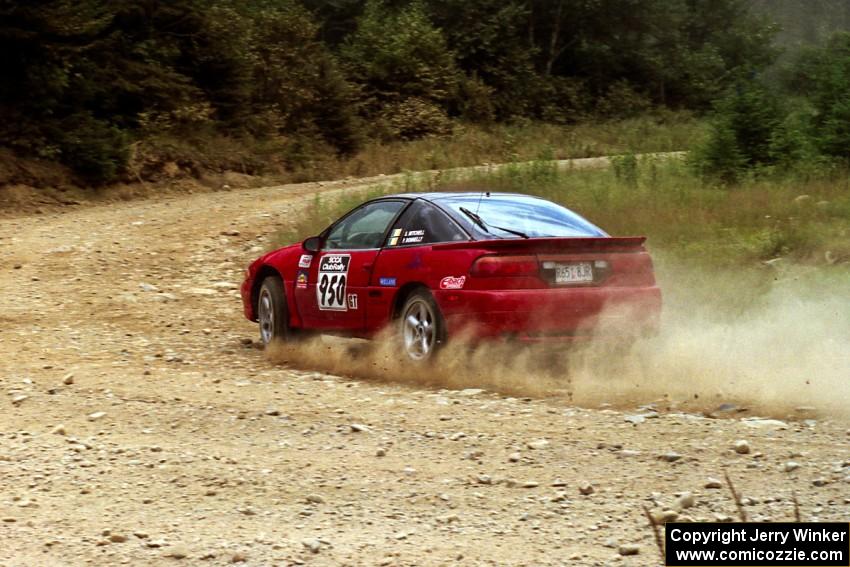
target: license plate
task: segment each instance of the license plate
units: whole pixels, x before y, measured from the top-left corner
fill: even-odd
[[[588,283],[593,281],[593,273],[591,263],[587,262],[579,263],[556,264],[555,269],[555,282],[558,284],[581,283]]]

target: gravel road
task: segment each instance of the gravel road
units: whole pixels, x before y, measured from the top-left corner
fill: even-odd
[[[473,388],[440,390],[409,383],[348,378],[274,364],[250,343],[256,328],[242,318],[237,288],[246,264],[268,245],[267,236],[305,208],[316,191],[335,191],[353,184],[300,185],[193,195],[92,207],[0,220],[0,526],[0,564],[9,566],[88,565],[652,565],[660,563],[643,507],[659,519],[724,520],[739,517],[722,475],[732,478],[750,520],[793,520],[795,492],[804,520],[846,521],[850,512],[850,432],[847,421],[813,414],[809,420],[743,419],[732,410],[719,418],[632,406],[574,407],[562,397],[521,397]]]

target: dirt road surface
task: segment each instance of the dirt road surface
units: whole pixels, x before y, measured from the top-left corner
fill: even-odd
[[[739,517],[729,491],[718,481],[726,471],[743,497],[743,507],[751,520],[788,520],[794,517],[793,493],[797,494],[803,519],[846,521],[850,512],[850,438],[845,420],[816,415],[814,420],[746,420],[629,408],[572,407],[562,399],[514,397],[476,389],[444,390],[342,377],[272,364],[260,350],[242,344],[257,332],[241,315],[237,288],[246,264],[267,246],[267,236],[304,208],[318,185],[301,185],[144,201],[0,220],[0,564],[9,566],[88,565],[652,565],[660,562],[642,507],[660,517],[711,520]]]

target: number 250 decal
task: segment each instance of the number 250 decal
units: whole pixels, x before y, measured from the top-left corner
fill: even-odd
[[[317,298],[319,310],[338,310],[343,311],[347,310],[346,295],[347,277],[350,261],[350,255],[326,255],[321,258],[318,273]]]

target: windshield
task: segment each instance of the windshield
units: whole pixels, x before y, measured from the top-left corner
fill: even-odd
[[[566,208],[540,198],[522,195],[498,195],[484,196],[480,193],[470,193],[466,195],[454,195],[433,199],[436,203],[454,212],[459,221],[463,223],[466,229],[483,238],[508,238],[537,237],[605,237],[606,233],[580,216]],[[480,224],[474,217],[480,219]]]

